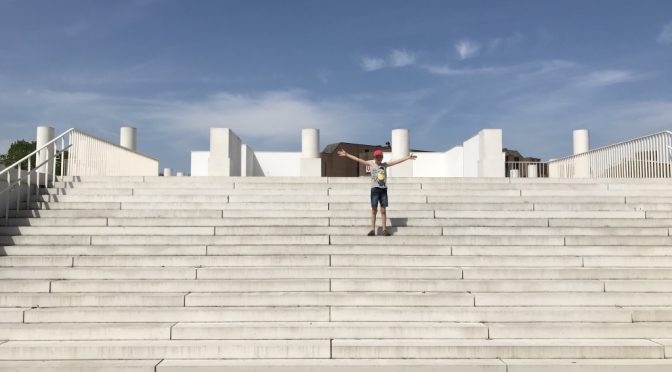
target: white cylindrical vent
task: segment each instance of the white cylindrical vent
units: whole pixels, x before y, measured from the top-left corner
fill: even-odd
[[[392,144],[391,142],[393,158],[395,159],[403,157],[409,155],[410,147],[409,129],[393,129],[392,132]]]
[[[172,176],[172,169],[170,168],[164,168],[163,175],[163,176],[168,177]]]
[[[302,129],[302,158],[320,158],[319,143],[319,129],[309,128],[307,129]]]
[[[36,143],[36,148],[39,149],[45,145],[50,141],[54,139],[55,135],[55,131],[53,127],[45,126],[37,126]],[[32,164],[32,167],[41,164],[54,155],[54,148],[53,144],[38,152],[36,159],[36,164]],[[49,164],[49,171],[53,170],[54,162],[53,159]],[[41,171],[46,171],[46,165],[40,168]]]
[[[176,176],[179,177],[183,177],[184,175],[184,173],[182,172],[176,172]]]
[[[137,129],[133,127],[121,127],[120,132],[120,146],[131,150],[136,152],[137,146]]]
[[[585,128],[580,130],[573,130],[573,154],[575,155],[587,152],[589,151],[589,132]]]

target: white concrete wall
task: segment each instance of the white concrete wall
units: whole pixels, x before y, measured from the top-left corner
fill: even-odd
[[[479,142],[478,167],[478,177],[505,177],[505,156],[503,156],[502,147],[502,129],[483,129],[477,135]]]
[[[191,151],[191,167],[190,172],[191,176],[208,176],[208,168],[210,151]]]
[[[245,170],[245,176],[283,176],[296,177],[300,176],[301,152],[257,152],[252,150],[247,146],[241,146],[241,164],[241,170]],[[208,168],[210,152],[206,151],[191,151],[191,176],[208,176]],[[242,160],[244,155],[244,163]]]
[[[408,162],[413,162],[413,177],[445,177],[447,172],[446,162],[447,158],[446,153],[440,152],[429,152],[427,153],[414,153],[417,155],[417,159],[413,161],[409,160]]]
[[[261,169],[254,176],[283,176],[298,177],[302,174],[300,168],[302,152],[255,152],[256,158]]]
[[[479,148],[479,136],[477,135],[463,142],[463,177],[478,177],[478,160],[480,151]]]
[[[445,152],[430,152],[414,153],[419,157],[414,161],[410,161],[391,167],[388,171],[388,176],[393,177],[504,177],[504,154],[502,150],[502,137],[500,129],[484,129],[471,138],[467,139],[462,146],[457,146]],[[274,176],[297,177],[305,175],[306,171],[302,169],[306,160],[314,160],[305,158],[305,152],[267,152],[253,151],[249,146],[241,144],[238,165],[242,176]],[[191,162],[191,176],[203,176],[208,175],[208,162],[213,163],[212,158],[207,151],[193,151]],[[396,158],[392,152],[384,152],[384,161],[390,161]],[[408,169],[412,171],[411,175],[406,173]],[[411,167],[405,163],[412,163]]]
[[[72,147],[68,151],[67,176],[159,176],[159,161],[155,159],[94,136],[75,130],[70,135]]]
[[[241,149],[242,143],[239,137],[232,131],[228,128],[211,128],[210,133],[210,154],[208,166],[208,175],[215,176],[241,176]]]
[[[464,148],[461,146],[457,146],[445,152],[445,177],[463,177],[464,171]]]

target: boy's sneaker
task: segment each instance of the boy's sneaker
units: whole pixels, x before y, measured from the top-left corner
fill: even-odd
[[[391,234],[386,230],[382,230],[382,231],[381,235],[384,236],[390,236]]]
[[[369,236],[375,236],[375,232],[376,231],[372,230],[366,235]]]

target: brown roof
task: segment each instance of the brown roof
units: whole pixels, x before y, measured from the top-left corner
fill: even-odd
[[[361,144],[355,143],[339,142],[337,143],[333,143],[326,146],[322,152],[324,154],[328,154],[336,152],[338,148],[342,147],[344,145],[358,146],[365,147],[378,148],[384,151],[389,150],[391,151],[391,147],[383,145],[377,145]],[[411,149],[410,152],[428,152],[430,151],[424,150]]]

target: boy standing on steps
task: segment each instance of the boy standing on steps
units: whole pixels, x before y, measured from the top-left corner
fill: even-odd
[[[382,224],[382,236],[388,236],[390,235],[386,228],[386,209],[388,206],[388,199],[386,181],[386,168],[403,162],[407,160],[414,160],[418,157],[411,153],[403,158],[392,160],[388,162],[383,162],[383,151],[377,148],[374,152],[374,160],[367,161],[352,155],[341,149],[337,154],[342,157],[346,157],[354,161],[370,166],[371,182],[371,230],[367,236],[374,236],[376,229],[376,218],[378,205],[380,204]]]

